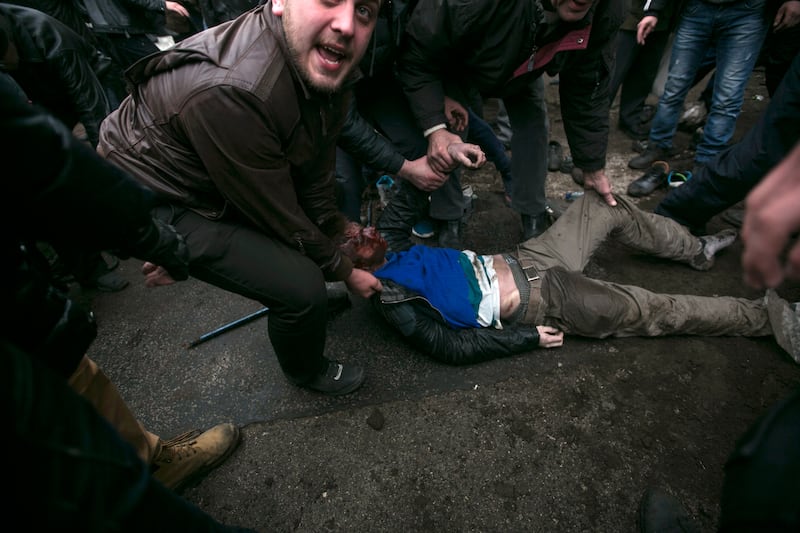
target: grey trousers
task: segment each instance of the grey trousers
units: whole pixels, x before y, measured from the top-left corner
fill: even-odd
[[[641,210],[624,197],[616,196],[618,206],[608,207],[597,194],[589,193],[581,197],[540,237],[531,239],[519,245],[518,258],[523,267],[534,267],[541,279],[532,282],[531,299],[538,298],[538,309],[527,314],[534,323],[554,326],[567,333],[596,338],[633,336],[692,335],[719,336],[727,335],[764,336],[773,334],[763,299],[751,300],[742,298],[660,294],[638,287],[597,280],[581,273],[601,243],[610,237],[640,252],[663,258],[687,263],[702,250],[699,238],[671,219]],[[531,301],[528,306],[536,306],[537,302]]]

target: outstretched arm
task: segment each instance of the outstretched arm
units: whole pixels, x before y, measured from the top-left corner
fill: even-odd
[[[508,326],[501,330],[489,328],[452,329],[434,316],[435,311],[422,304],[416,304],[411,301],[400,303],[383,303],[377,295],[372,300],[374,306],[385,319],[401,333],[406,341],[419,351],[443,363],[451,365],[466,365],[525,352],[541,346],[552,347],[561,345],[564,341],[548,329],[543,345],[540,335],[539,328],[530,326]]]

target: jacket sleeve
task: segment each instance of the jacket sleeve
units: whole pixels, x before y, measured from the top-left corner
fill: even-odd
[[[92,149],[76,139],[62,123],[41,109],[27,103],[12,80],[0,72],[0,155],[5,163],[2,175],[5,196],[13,201],[7,202],[3,213],[4,227],[13,227],[22,240],[44,240],[89,250],[119,249],[144,260],[157,244],[159,231],[150,213],[154,200],[153,193],[139,184],[117,167],[100,158]]]
[[[468,41],[486,33],[484,14],[490,10],[492,2],[484,0],[434,0],[420,3],[413,11],[407,27],[406,39],[398,63],[398,78],[409,101],[420,128],[425,130],[435,125],[448,122],[444,110],[444,97],[447,93],[442,77],[444,73],[470,46]]]
[[[418,350],[440,362],[451,365],[467,365],[529,351],[538,347],[539,339],[538,330],[532,326],[510,326],[500,330],[488,328],[453,329],[442,322],[433,310],[424,304],[408,301],[400,303],[383,303],[378,294],[372,297],[372,304],[384,318],[399,331],[408,343]]]
[[[105,92],[92,67],[76,50],[67,50],[53,58],[55,66],[78,116],[80,121],[84,126],[91,145],[96,148],[99,138],[99,128],[102,121],[111,111]]]
[[[406,160],[387,139],[378,133],[359,113],[354,99],[352,99],[348,111],[347,117],[339,138],[338,145],[349,154],[373,169],[380,171],[385,171],[395,175],[399,171]]]
[[[596,16],[590,36],[587,50],[573,53],[570,60],[559,73],[559,81],[560,108],[565,131],[573,160],[576,166],[585,171],[595,171],[605,168],[608,144],[609,128],[609,112],[610,104],[608,92],[609,79],[614,66],[615,46],[616,35],[625,13],[623,0],[610,0],[605,3],[606,11]]]

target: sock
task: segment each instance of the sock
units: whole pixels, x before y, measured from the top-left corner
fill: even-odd
[[[688,263],[695,269],[704,271],[710,269],[714,263],[714,257],[718,252],[734,243],[737,236],[737,231],[732,229],[725,229],[713,235],[704,236],[700,238],[701,249],[695,257]]]

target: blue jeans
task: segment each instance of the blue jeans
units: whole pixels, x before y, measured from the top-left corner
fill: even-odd
[[[705,163],[725,147],[732,137],[735,130],[735,124],[741,109],[745,89],[757,59],[768,25],[764,18],[764,0],[740,0],[733,3],[713,4],[700,0],[688,0],[677,28],[672,49],[667,80],[651,127],[650,138],[651,144],[663,149],[671,149],[673,139],[682,111],[683,103],[708,48],[716,48],[717,65],[712,100],[702,140],[697,146],[695,158],[697,163]]]
[[[707,222],[714,216],[744,199],[747,195],[771,169],[779,163],[800,139],[800,55],[797,55],[760,118],[740,141],[720,153],[686,183],[680,187],[671,190],[656,207],[655,213],[671,218],[690,228],[696,233],[703,233]]]

